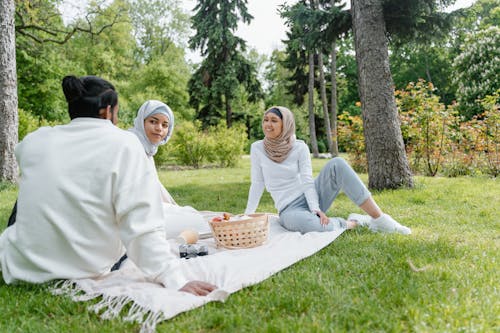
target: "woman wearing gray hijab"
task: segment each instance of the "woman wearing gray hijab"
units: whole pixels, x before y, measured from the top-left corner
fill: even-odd
[[[134,120],[134,127],[129,130],[135,134],[143,145],[146,153],[154,167],[154,158],[159,146],[167,143],[173,134],[174,124],[174,115],[171,109],[165,103],[155,100],[147,100],[139,109],[136,117]],[[210,229],[202,214],[192,207],[188,206],[179,206],[175,201],[167,190],[158,178],[158,183],[160,187],[162,199],[164,203],[164,210],[166,218],[166,228],[167,238],[172,238],[178,236],[180,232],[186,229],[193,229],[203,233],[208,232]]]
[[[262,127],[265,135],[264,139],[253,143],[251,147],[251,184],[245,214],[253,214],[257,208],[264,189],[269,192],[279,213],[279,220],[281,225],[288,230],[304,233],[312,231],[328,231],[344,228],[351,229],[359,225],[368,227],[373,231],[392,233],[410,234],[411,230],[395,221],[392,217],[382,212],[361,180],[344,159],[337,157],[333,158],[326,164],[317,177],[313,180],[310,152],[304,141],[295,139],[295,122],[292,112],[287,108],[280,106],[274,106],[267,110],[263,115]],[[342,218],[333,217],[329,218],[325,214],[341,190],[368,215],[350,214],[347,221]]]

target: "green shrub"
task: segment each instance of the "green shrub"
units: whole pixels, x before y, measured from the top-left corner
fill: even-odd
[[[420,168],[422,165],[424,174],[430,176],[435,176],[443,165],[449,144],[453,135],[453,126],[457,123],[456,111],[452,108],[446,108],[445,105],[439,102],[439,97],[433,94],[435,89],[431,82],[428,83],[421,79],[416,83],[410,82],[404,90],[397,90],[395,94],[401,122],[401,129],[406,147],[407,153],[410,158],[412,166]]]
[[[212,140],[213,145],[211,148],[211,152],[207,159],[211,162],[215,162],[219,167],[232,167],[236,166],[243,152],[248,140],[247,140],[245,128],[243,125],[235,126],[231,128],[227,129],[225,122],[221,122],[218,126],[209,128],[209,134]]]
[[[19,125],[18,126],[18,137],[20,142],[27,134],[28,134],[32,132],[38,128],[38,122],[37,118],[36,118],[28,112],[24,111],[23,109],[19,109],[18,112]]]
[[[156,167],[158,168],[166,164],[173,159],[172,154],[173,149],[172,148],[172,141],[169,141],[169,143],[158,147],[158,152],[154,155],[154,159]]]
[[[176,126],[175,133],[172,138],[171,143],[172,147],[171,154],[181,165],[188,165],[197,168],[201,167],[212,153],[212,138],[202,131],[200,121],[193,122],[195,123],[185,122]]]
[[[53,126],[58,124],[55,122],[50,122],[44,119],[39,120],[38,118],[34,116],[29,112],[25,111],[22,109],[18,109],[18,117],[19,121],[18,126],[18,140],[20,141],[28,134],[34,131],[40,127],[47,126]]]
[[[367,172],[367,163],[364,140],[363,129],[363,122],[361,117],[356,115],[354,116],[344,112],[338,116],[338,136],[339,148],[347,152],[349,157],[348,160],[352,167],[355,171],[364,173]]]
[[[472,154],[465,154],[458,151],[453,154],[448,156],[447,161],[443,164],[442,171],[443,175],[450,177],[469,176],[474,175],[475,171],[474,163],[475,159]]]

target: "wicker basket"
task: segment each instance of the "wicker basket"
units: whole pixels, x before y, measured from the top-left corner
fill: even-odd
[[[235,249],[250,248],[260,246],[267,240],[269,232],[268,214],[250,214],[248,219],[239,221],[221,222],[209,222],[217,247],[223,247],[229,249]]]

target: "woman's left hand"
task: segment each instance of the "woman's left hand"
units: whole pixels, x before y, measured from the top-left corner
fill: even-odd
[[[324,226],[328,225],[330,222],[329,218],[326,215],[326,214],[319,210],[316,210],[315,213],[319,216],[320,220],[320,224]]]

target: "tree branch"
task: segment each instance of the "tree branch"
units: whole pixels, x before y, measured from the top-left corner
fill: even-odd
[[[44,43],[49,42],[63,45],[77,32],[82,32],[91,34],[93,36],[99,35],[109,28],[120,22],[120,18],[125,10],[119,10],[114,16],[111,22],[102,26],[95,31],[91,21],[92,14],[97,14],[97,12],[86,13],[85,20],[87,24],[87,28],[78,24],[67,30],[61,30],[61,29],[45,27],[41,25],[33,24],[26,24],[21,14],[22,13],[15,11],[20,23],[15,26],[16,32],[33,40],[38,43]],[[54,37],[44,37],[36,35],[34,32],[43,32]]]

